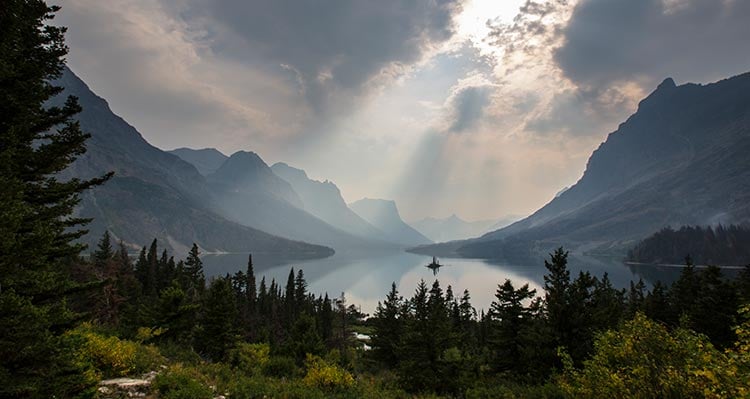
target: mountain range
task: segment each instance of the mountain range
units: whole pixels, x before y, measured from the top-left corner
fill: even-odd
[[[77,96],[83,111],[75,116],[84,131],[92,136],[87,142],[87,151],[62,173],[62,178],[86,178],[112,171],[116,174],[110,181],[85,193],[77,212],[80,216],[94,218],[89,227],[90,233],[83,238],[87,244],[94,244],[106,229],[118,240],[122,240],[129,247],[138,248],[155,238],[165,247],[184,254],[195,241],[204,251],[221,252],[247,251],[276,253],[295,258],[327,257],[333,253],[333,249],[319,245],[313,245],[272,235],[254,228],[231,221],[217,214],[210,205],[213,197],[209,184],[193,165],[148,143],[135,128],[113,113],[106,101],[96,95],[70,69],[65,69],[63,75],[55,84],[63,87],[64,91],[50,102],[52,106],[58,104],[70,95]]]
[[[416,221],[410,223],[415,229],[434,242],[442,242],[466,239],[483,235],[484,233],[504,227],[522,218],[515,216],[506,217],[496,220],[466,221],[454,214],[446,218],[437,218],[429,217]]]
[[[92,134],[87,143],[87,152],[81,156],[62,174],[62,178],[87,178],[114,171],[116,175],[105,184],[85,193],[77,210],[79,216],[94,218],[83,241],[92,246],[105,230],[134,250],[156,237],[162,246],[175,252],[186,252],[194,242],[207,252],[242,252],[273,253],[289,258],[309,258],[329,256],[337,249],[392,249],[428,243],[421,236],[416,239],[388,234],[358,215],[347,206],[338,189],[332,182],[320,182],[309,179],[303,170],[280,164],[269,167],[255,152],[239,151],[228,157],[217,150],[210,148],[195,150],[186,148],[164,151],[149,144],[137,130],[111,111],[106,101],[92,92],[87,85],[67,68],[56,84],[64,88],[63,93],[51,101],[49,105],[59,105],[69,95],[77,96],[83,111],[76,117],[84,131]],[[395,219],[403,225],[394,204],[394,214],[383,215],[389,222]]]
[[[389,239],[397,242],[408,243],[413,246],[432,243],[432,241],[403,221],[399,213],[395,202],[390,200],[365,198],[350,204],[349,207],[365,220],[387,235]]]
[[[227,156],[214,148],[194,149],[183,147],[168,151],[167,152],[175,155],[194,166],[204,177],[218,170],[221,166],[228,158]]]
[[[666,226],[745,223],[750,221],[750,90],[750,73],[746,73],[708,85],[692,84],[676,85],[671,78],[666,79],[646,98],[640,102],[637,111],[609,135],[589,159],[584,174],[576,184],[560,193],[546,205],[528,217],[509,226],[486,234],[478,238],[412,249],[420,253],[492,258],[509,258],[548,251],[560,245],[579,251],[598,254],[622,254],[638,241]]]

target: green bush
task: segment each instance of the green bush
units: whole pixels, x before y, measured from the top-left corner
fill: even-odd
[[[245,373],[254,374],[268,363],[270,358],[270,346],[267,344],[259,344],[239,343],[235,349],[231,350],[228,356],[229,365]]]
[[[177,364],[172,366],[169,370],[157,376],[154,380],[154,387],[159,394],[159,397],[165,399],[210,399],[214,396],[211,388],[209,388],[204,376],[199,373],[196,369]]]
[[[136,355],[139,345],[131,341],[121,340],[114,336],[106,336],[95,331],[93,326],[89,323],[85,323],[72,330],[68,331],[65,335],[70,342],[74,342],[75,350],[74,354],[77,363],[91,365],[96,378],[125,376],[135,371],[136,367]]]
[[[264,375],[272,377],[286,377],[291,378],[298,374],[299,369],[297,367],[294,359],[289,357],[271,357],[262,368],[262,371]]]
[[[314,387],[329,391],[332,390],[342,390],[352,387],[354,383],[354,378],[349,372],[333,364],[326,362],[322,358],[308,354],[305,363],[307,371],[303,381],[308,387]]]

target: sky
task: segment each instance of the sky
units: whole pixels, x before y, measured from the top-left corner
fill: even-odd
[[[122,117],[137,128],[149,142],[163,149],[214,147],[228,155],[238,150],[255,151],[269,164],[281,161],[306,170],[310,178],[335,181],[348,203],[364,197],[394,199],[406,221],[457,214],[468,221],[532,213],[582,176],[590,153],[636,109],[639,101],[668,76],[679,83],[707,83],[750,71],[750,0],[741,0],[223,0],[61,0],[56,23],[67,27],[68,65]]]

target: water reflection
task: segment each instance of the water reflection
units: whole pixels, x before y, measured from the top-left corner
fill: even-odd
[[[540,294],[546,272],[543,256],[518,265],[499,261],[468,259],[441,259],[442,266],[435,277],[432,270],[426,267],[431,258],[425,256],[401,252],[381,253],[339,253],[329,258],[306,261],[291,261],[254,255],[253,260],[258,282],[264,275],[268,284],[274,279],[281,284],[285,284],[290,268],[303,269],[310,292],[318,294],[328,293],[332,297],[345,293],[348,302],[360,305],[364,313],[372,313],[378,302],[383,300],[392,282],[396,282],[399,292],[405,296],[411,296],[420,280],[425,280],[429,285],[437,278],[444,290],[450,284],[455,295],[460,296],[464,289],[469,289],[474,307],[487,309],[494,298],[497,285],[509,278],[517,287],[527,283]],[[658,280],[670,283],[679,276],[680,269],[626,265],[619,259],[606,259],[571,255],[569,265],[573,279],[580,271],[588,271],[599,278],[606,272],[615,287],[626,288],[631,281],[641,278],[650,286]],[[230,254],[226,255],[207,255],[203,257],[205,272],[208,277],[232,273],[246,268],[247,254]]]

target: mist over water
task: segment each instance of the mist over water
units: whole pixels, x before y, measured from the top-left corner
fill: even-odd
[[[518,264],[488,260],[444,258],[439,260],[444,265],[435,276],[426,266],[431,260],[429,256],[400,252],[385,252],[381,253],[338,253],[328,258],[305,261],[291,261],[261,256],[252,256],[258,285],[264,275],[268,287],[273,278],[283,287],[287,280],[290,268],[302,269],[308,284],[308,290],[316,295],[328,293],[329,297],[337,297],[344,293],[348,303],[360,306],[363,312],[372,314],[379,301],[383,301],[392,282],[396,283],[400,294],[410,298],[422,278],[429,286],[438,278],[444,291],[451,284],[455,296],[460,296],[465,288],[470,291],[472,303],[477,310],[488,309],[498,285],[509,278],[517,288],[527,283],[541,295],[544,282],[543,277],[547,271],[542,257]],[[625,265],[620,259],[610,258],[606,259],[571,255],[568,261],[572,279],[581,271],[589,271],[592,275],[600,277],[607,273],[613,285],[618,288],[628,288],[630,282],[642,278],[649,287],[658,280],[671,284],[679,275],[681,268]],[[204,270],[208,278],[246,270],[248,254],[204,255]]]

